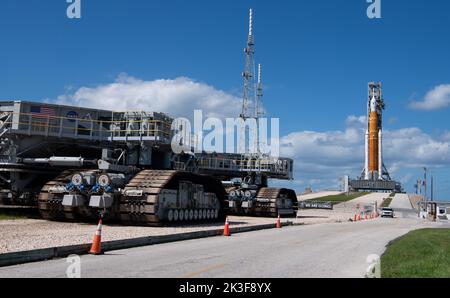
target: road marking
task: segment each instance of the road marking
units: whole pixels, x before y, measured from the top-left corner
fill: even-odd
[[[181,278],[179,279],[193,278],[204,273],[206,273],[213,270],[219,269],[225,267],[225,264],[218,264],[213,266],[212,266],[204,268],[205,269],[199,270],[199,271],[184,275],[178,278]]]

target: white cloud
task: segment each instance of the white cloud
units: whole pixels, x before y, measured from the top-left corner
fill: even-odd
[[[346,121],[347,127],[345,131],[315,132],[311,131],[291,133],[281,139],[281,155],[295,159],[295,177],[303,182],[303,187],[313,184],[316,190],[340,186],[338,178],[348,174],[355,178],[361,174],[364,164],[364,135],[366,128],[366,117],[349,116]],[[429,167],[437,167],[450,166],[450,139],[445,140],[444,138],[436,139],[424,132],[418,128],[406,128],[397,130],[384,131],[383,146],[385,163],[392,176],[397,176],[397,179],[406,183],[411,179],[410,175],[404,174],[405,170],[418,169],[425,165]],[[318,184],[313,183],[316,179],[320,179]]]
[[[446,131],[443,135],[442,138],[444,141],[450,141],[450,131]]]
[[[359,175],[363,167],[364,151],[364,137],[366,121],[366,116],[349,116],[346,120],[347,127],[345,131],[335,131],[321,132],[309,131],[295,132],[281,138],[281,155],[287,157],[293,158],[295,162],[295,178],[303,182],[301,186],[295,185],[291,185],[300,191],[307,186],[312,186],[314,190],[331,188],[338,189],[341,185],[339,179],[345,175]]]
[[[113,83],[101,85],[94,87],[82,87],[72,93],[59,96],[57,102],[61,104],[67,104],[79,106],[121,111],[128,110],[135,110],[140,109],[150,111],[164,112],[169,114],[174,117],[186,117],[191,118],[195,109],[202,109],[206,117],[238,117],[241,105],[241,100],[237,97],[208,85],[185,77],[176,78],[172,80],[168,79],[163,79],[151,81],[147,81],[132,77],[122,73]]]
[[[361,129],[366,127],[367,123],[367,117],[365,116],[360,116],[350,115],[352,116],[348,116],[346,120],[346,125],[349,127],[357,128]]]
[[[429,91],[425,96],[424,100],[420,101],[413,101],[410,105],[411,108],[419,110],[425,110],[429,111],[444,108],[450,106],[450,84],[442,84]]]
[[[447,165],[450,164],[450,142],[448,141],[436,139],[420,130],[419,128],[408,128],[392,131],[386,131],[384,141],[384,150],[386,157],[402,167],[415,167],[424,165],[435,166]]]
[[[76,90],[68,89],[66,94],[58,97],[58,102],[71,105],[118,110],[139,109],[164,112],[174,117],[192,117],[194,109],[203,109],[205,117],[235,117],[240,113],[241,99],[235,96],[203,83],[184,77],[171,80],[163,80],[146,81],[123,74],[118,77],[115,82],[92,87],[83,87]],[[311,186],[316,189],[338,188],[340,184],[339,178],[344,175],[359,176],[362,170],[364,161],[364,135],[367,123],[367,117],[351,115],[346,120],[346,130],[320,132],[314,131],[302,131],[294,132],[281,138],[281,155],[295,159],[295,181],[291,183],[279,182],[275,183],[293,187],[301,191],[304,187]],[[446,133],[438,139],[429,135],[418,128],[406,128],[384,132],[384,153],[386,165],[394,176],[398,172],[399,179],[406,183],[411,177],[402,173],[402,169],[420,168],[425,165],[432,167],[450,166],[450,133]],[[450,98],[450,85],[442,85],[429,92],[422,106],[431,107],[431,102],[439,102],[437,98]]]

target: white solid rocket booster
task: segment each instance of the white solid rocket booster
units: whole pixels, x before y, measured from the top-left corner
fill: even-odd
[[[379,134],[379,147],[378,145],[379,153],[379,169],[378,173],[379,177],[378,176],[379,180],[382,180],[383,171],[383,167],[382,148],[382,129],[380,129]]]
[[[365,180],[369,180],[369,131],[367,128],[365,136]]]

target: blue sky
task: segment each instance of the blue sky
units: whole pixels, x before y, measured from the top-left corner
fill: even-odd
[[[389,169],[395,163],[394,176],[405,181],[405,187],[411,191],[415,179],[421,174],[421,166],[429,166],[436,177],[436,196],[442,199],[450,198],[450,157],[446,156],[450,140],[449,106],[444,104],[432,110],[411,108],[412,101],[423,101],[427,94],[438,86],[450,84],[450,17],[450,2],[442,0],[382,0],[382,20],[369,20],[366,15],[367,4],[365,0],[321,0],[270,1],[180,0],[167,1],[143,0],[82,0],[82,19],[73,21],[66,17],[66,0],[23,1],[3,0],[0,5],[0,99],[62,100],[71,102],[81,87],[94,89],[116,82],[119,76],[148,82],[185,77],[236,98],[241,97],[243,54],[247,32],[247,14],[250,7],[255,9],[255,31],[257,60],[264,65],[265,106],[270,116],[281,117],[281,131],[286,143],[298,143],[289,154],[298,160],[295,187],[300,190],[309,185],[319,188],[335,187],[337,176],[348,174],[355,177],[363,167],[360,139],[332,138],[333,134],[351,134],[351,128],[361,130],[361,125],[347,117],[364,115],[368,80],[383,81],[386,105],[385,130],[416,147],[415,138],[428,145],[404,158],[401,151],[406,149],[391,140],[391,147],[386,149],[386,163]],[[353,147],[355,160],[350,167],[337,161],[331,170],[322,164],[323,156],[302,155],[302,151],[315,151],[313,145],[328,147],[322,154],[342,150],[348,153]],[[302,139],[308,131],[319,137],[318,142],[305,149]],[[450,92],[446,88],[440,93],[428,96],[446,102]],[[338,160],[346,161],[346,154],[336,154]]]

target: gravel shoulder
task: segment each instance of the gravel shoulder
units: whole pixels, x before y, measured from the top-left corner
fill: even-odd
[[[0,253],[5,253],[22,251],[60,246],[64,246],[91,243],[97,225],[93,224],[81,223],[53,222],[42,220],[6,220],[0,222]],[[213,230],[223,228],[223,223],[216,223],[212,224],[206,224],[182,226],[156,227],[147,227],[125,226],[104,224],[102,231],[102,240],[107,241],[120,240],[152,236],[156,236],[185,233],[208,230]],[[275,223],[275,219],[269,218],[230,217],[230,227],[241,227],[264,224]]]
[[[0,253],[16,252],[44,248],[91,243],[93,235],[96,229],[96,224],[66,223],[27,219],[28,220],[10,220],[0,221]],[[140,227],[113,225],[103,225],[102,240],[106,241],[121,240],[142,237],[176,234],[207,230],[220,229],[224,227],[222,223],[197,225],[165,227]],[[356,207],[358,203],[362,206],[376,201],[381,202],[386,195],[384,194],[371,194],[352,201],[336,205],[333,210],[300,210],[297,219],[282,219],[294,222],[296,224],[303,224],[307,225],[328,223],[345,222],[352,218],[356,211]],[[233,216],[229,218],[231,227],[241,227],[274,223],[276,219],[270,218],[237,217]]]

